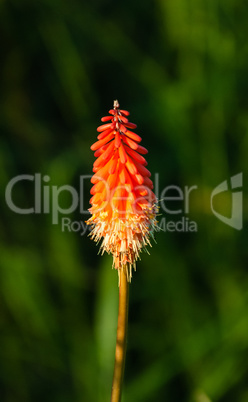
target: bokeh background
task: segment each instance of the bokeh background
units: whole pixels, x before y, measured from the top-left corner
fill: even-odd
[[[160,222],[178,221],[184,217],[197,223],[197,232],[171,232],[165,229],[158,233],[150,255],[143,253],[131,283],[128,345],[123,402],[248,402],[248,295],[247,248],[247,194],[244,187],[247,182],[248,124],[248,30],[247,25],[248,5],[242,0],[197,0],[115,1],[1,0],[0,7],[1,69],[0,114],[1,137],[0,141],[1,235],[0,258],[0,400],[4,402],[104,402],[110,399],[117,319],[118,296],[117,273],[111,269],[111,256],[97,256],[98,249],[88,236],[72,230],[62,230],[62,217],[84,222],[89,216],[76,208],[73,212],[59,215],[58,224],[52,224],[52,213],[18,214],[11,210],[5,201],[5,189],[10,180],[19,175],[41,174],[41,196],[47,191],[51,208],[54,203],[51,186],[71,185],[79,192],[81,175],[90,175],[94,158],[90,146],[97,137],[96,128],[117,97],[122,108],[131,111],[130,120],[138,124],[136,132],[143,137],[142,144],[150,150],[147,158],[153,179],[158,173],[160,194],[167,185],[198,186],[190,195],[189,213],[185,213],[183,201],[168,201],[168,208],[174,210],[183,209],[182,213],[168,214],[161,208]],[[211,191],[221,182],[243,171],[244,221],[243,230],[237,230],[216,219],[210,208]],[[24,179],[13,187],[13,202],[21,208],[33,208],[35,199],[34,182]],[[231,191],[216,196],[214,206],[217,212],[231,217]],[[90,182],[85,180],[81,197],[86,211],[88,206]],[[72,199],[65,190],[59,197],[60,208],[69,208]]]

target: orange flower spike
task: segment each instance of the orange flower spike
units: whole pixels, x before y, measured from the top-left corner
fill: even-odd
[[[97,242],[102,239],[101,250],[113,255],[113,265],[118,271],[126,269],[128,280],[131,281],[132,273],[132,268],[136,269],[136,262],[142,249],[150,244],[149,237],[153,231],[158,229],[156,218],[158,210],[156,196],[152,191],[153,185],[150,179],[151,174],[146,167],[147,163],[145,159],[141,154],[145,155],[148,151],[140,145],[141,137],[129,130],[138,127],[128,120],[129,112],[125,110],[119,109],[119,102],[114,100],[114,108],[109,111],[110,116],[103,117],[101,121],[105,123],[97,128],[99,133],[97,141],[91,147],[97,158],[93,166],[94,175],[91,180],[94,185],[91,190],[92,197],[90,201],[92,206],[89,210],[92,215],[87,224],[91,225],[91,237]]]

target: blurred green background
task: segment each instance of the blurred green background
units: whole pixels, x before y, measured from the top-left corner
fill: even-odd
[[[243,171],[244,185],[247,181],[248,123],[248,4],[240,0],[197,0],[115,1],[1,0],[0,7],[1,67],[0,148],[1,219],[0,228],[0,400],[4,402],[104,402],[110,399],[117,319],[118,296],[117,273],[111,269],[112,257],[97,255],[98,248],[86,235],[76,231],[62,230],[62,217],[84,222],[89,216],[76,208],[73,212],[59,215],[58,224],[52,224],[52,213],[19,214],[10,209],[5,199],[5,189],[10,180],[18,175],[41,175],[41,196],[45,191],[53,208],[52,186],[70,185],[80,192],[80,175],[90,175],[94,158],[90,146],[97,137],[96,128],[117,97],[122,108],[131,111],[130,120],[138,124],[136,132],[143,137],[142,144],[150,150],[147,159],[153,180],[158,172],[159,194],[167,186],[198,186],[190,195],[189,212],[185,213],[183,201],[168,201],[168,208],[174,210],[183,209],[182,213],[168,214],[161,208],[160,222],[177,221],[184,217],[197,223],[197,232],[160,231],[149,255],[143,252],[131,285],[128,345],[123,402],[248,402],[248,302],[247,241],[247,193],[244,192],[244,227],[239,231],[218,220],[211,211],[210,202],[211,191],[220,183]],[[13,187],[13,203],[22,208],[34,207],[34,181],[22,180]],[[231,215],[231,191],[216,197],[214,208],[226,217]],[[89,180],[85,180],[81,196],[85,211],[89,206]],[[65,190],[59,197],[60,208],[70,208],[71,198]]]

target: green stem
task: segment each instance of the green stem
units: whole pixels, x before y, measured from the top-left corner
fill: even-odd
[[[123,383],[124,372],[126,352],[127,335],[128,319],[128,307],[129,287],[129,283],[127,279],[127,271],[125,266],[119,273],[119,304],[118,315],[117,336],[116,343],[115,360],[113,380],[112,387],[111,402],[120,402],[121,400],[122,387]]]

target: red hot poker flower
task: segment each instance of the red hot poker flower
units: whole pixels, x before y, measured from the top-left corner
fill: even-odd
[[[141,137],[131,130],[138,126],[128,121],[129,111],[119,109],[119,104],[117,99],[114,103],[114,108],[109,111],[109,115],[101,119],[104,124],[98,127],[98,140],[90,147],[95,153],[96,160],[93,165],[94,176],[90,179],[93,184],[91,191],[92,197],[90,201],[92,206],[89,210],[93,216],[86,223],[92,226],[91,236],[97,243],[102,239],[101,250],[113,254],[113,264],[116,269],[127,269],[128,280],[131,281],[132,267],[136,267],[135,263],[138,258],[142,248],[150,245],[149,236],[157,227],[156,215],[157,211],[156,198],[152,190],[153,184],[150,178],[151,174],[146,167],[147,163],[143,156],[149,151],[140,145]]]

